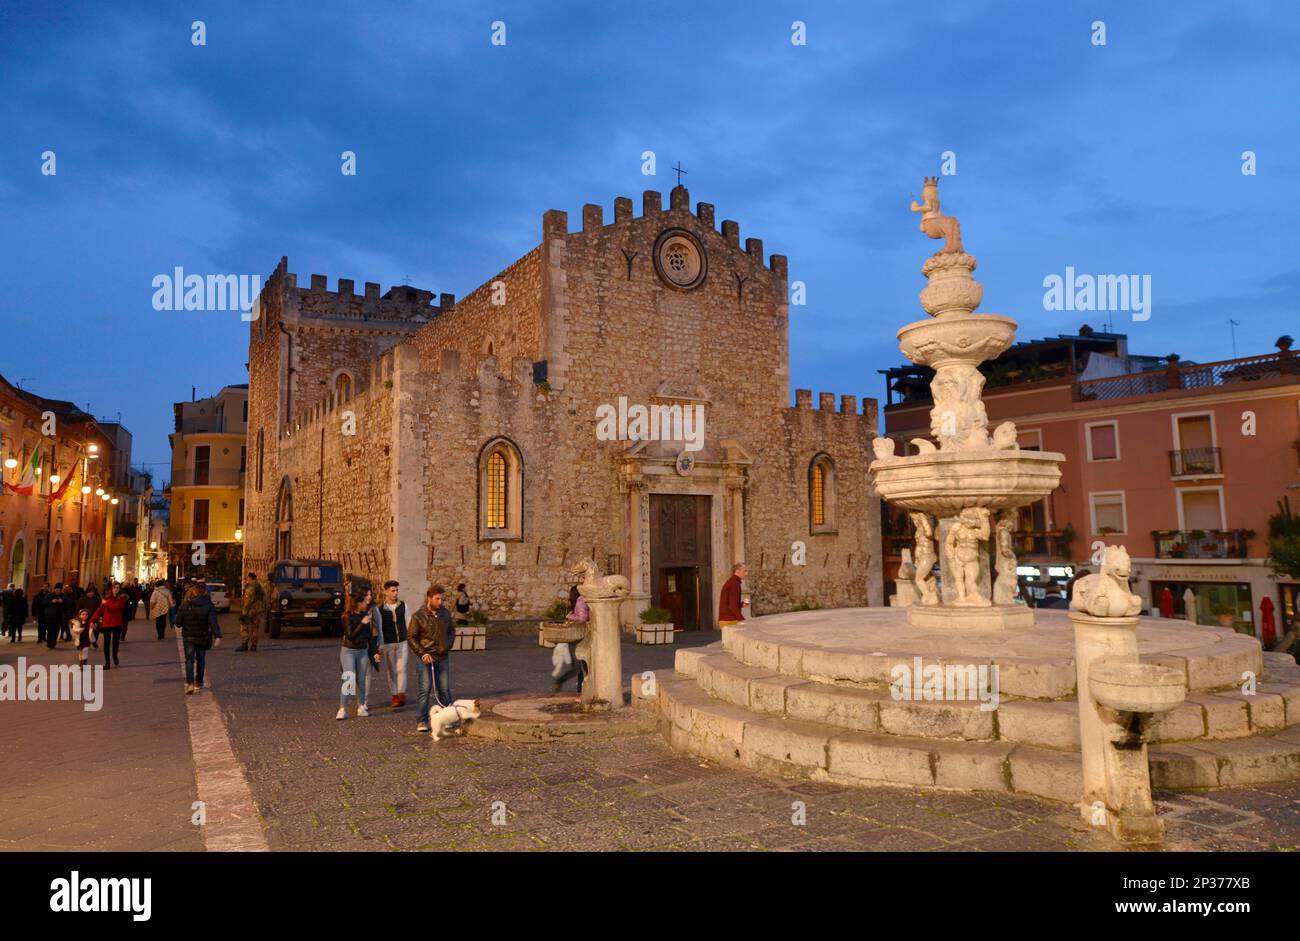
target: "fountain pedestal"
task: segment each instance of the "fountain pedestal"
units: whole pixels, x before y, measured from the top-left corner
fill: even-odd
[[[1188,689],[1182,672],[1155,664],[1139,662],[1136,637],[1137,616],[1099,617],[1073,610],[1068,614],[1074,627],[1076,671],[1081,742],[1083,792],[1080,807],[1082,818],[1093,826],[1106,826],[1113,837],[1123,842],[1158,842],[1163,839],[1163,823],[1156,815],[1151,793],[1148,751],[1153,717],[1181,705]]]

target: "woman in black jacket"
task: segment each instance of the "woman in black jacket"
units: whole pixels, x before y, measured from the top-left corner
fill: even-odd
[[[335,719],[342,720],[346,718],[346,706],[349,695],[355,695],[357,703],[357,717],[368,717],[367,698],[370,661],[377,666],[380,661],[378,634],[379,627],[372,622],[372,592],[367,588],[362,595],[349,601],[348,613],[343,625],[344,630],[340,652],[342,679],[340,690],[340,706]]]

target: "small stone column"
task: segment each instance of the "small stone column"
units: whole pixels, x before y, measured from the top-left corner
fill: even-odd
[[[621,641],[619,625],[619,610],[623,597],[588,597],[584,592],[590,611],[590,622],[588,628],[589,672],[584,682],[582,697],[584,705],[590,706],[593,702],[604,701],[612,711],[623,708],[623,679],[621,665]]]
[[[1073,609],[1068,614],[1074,626],[1076,677],[1081,738],[1083,792],[1080,807],[1083,818],[1091,823],[1094,804],[1100,801],[1104,806],[1107,796],[1105,753],[1111,746],[1103,721],[1091,692],[1088,678],[1093,662],[1103,659],[1138,662],[1136,637],[1137,617],[1095,617]]]

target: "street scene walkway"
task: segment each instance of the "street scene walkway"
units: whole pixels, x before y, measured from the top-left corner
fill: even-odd
[[[371,717],[337,721],[338,641],[300,633],[262,641],[257,653],[236,653],[237,623],[223,616],[224,645],[209,654],[209,688],[192,698],[183,695],[183,668],[174,635],[157,642],[150,623],[136,620],[121,651],[122,666],[105,674],[103,709],[87,712],[80,702],[2,702],[3,759],[0,763],[0,848],[11,850],[93,849],[98,850],[523,850],[1114,851],[1115,843],[1082,823],[1071,806],[1021,797],[893,788],[853,788],[788,780],[727,768],[673,751],[654,732],[609,738],[582,736],[528,745],[466,737],[436,741],[415,732],[414,707],[393,711],[382,678],[371,682]],[[1300,848],[1300,784],[1156,795],[1169,827],[1165,849],[1270,850]],[[494,699],[550,690],[550,653],[530,637],[491,636],[489,651],[453,654],[451,677],[454,696]],[[53,652],[29,639],[25,644],[0,643],[0,663],[75,663],[69,644]],[[671,670],[674,648],[624,645],[624,671]],[[711,643],[717,633],[677,634],[680,644]]]

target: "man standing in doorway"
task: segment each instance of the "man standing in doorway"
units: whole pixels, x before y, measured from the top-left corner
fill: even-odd
[[[743,622],[742,580],[747,576],[747,566],[742,562],[734,565],[732,574],[722,587],[720,596],[719,617],[719,626],[723,628],[734,626]]]

